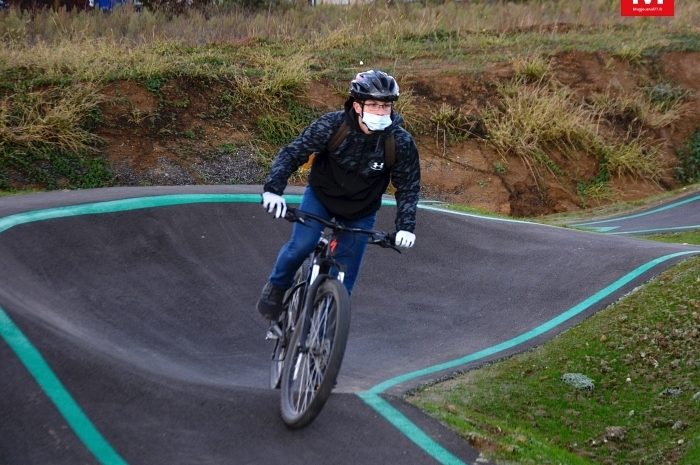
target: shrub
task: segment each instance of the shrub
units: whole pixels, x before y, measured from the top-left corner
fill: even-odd
[[[700,182],[700,129],[697,129],[684,147],[677,151],[677,155],[679,162],[675,171],[676,177],[680,183],[688,184],[696,182]]]

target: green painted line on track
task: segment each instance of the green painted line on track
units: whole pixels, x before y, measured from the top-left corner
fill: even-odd
[[[583,223],[578,223],[571,226],[589,226],[616,221],[620,221],[637,218],[649,215],[681,206],[693,202],[700,200],[700,194],[680,201],[664,205],[660,207],[647,211],[636,214],[602,220]]]
[[[699,252],[689,251],[669,255],[655,259],[631,272],[579,304],[540,326],[517,337],[461,358],[408,373],[383,382],[357,395],[368,405],[430,456],[443,465],[465,465],[462,461],[444,448],[380,396],[386,390],[399,384],[427,375],[466,364],[490,356],[528,341],[552,329],[586,309],[648,270],[661,263],[680,256]],[[126,465],[125,461],[110,445],[98,431],[47,364],[39,352],[7,315],[4,309],[0,308],[0,334],[54,404],[83,443],[102,465]],[[0,233],[18,225],[51,219],[93,214],[100,214],[196,203],[260,203],[260,194],[181,194],[143,197],[97,202],[39,210],[15,214],[0,219]],[[482,218],[497,221],[532,224],[527,222],[482,216],[426,206],[420,206],[424,209],[445,213]],[[284,195],[289,203],[300,203],[301,195]],[[384,198],[381,204],[395,206],[397,202]]]
[[[525,343],[555,328],[584,311],[656,266],[669,260],[687,255],[700,253],[700,251],[686,251],[663,256],[650,261],[640,266],[571,308],[533,329],[508,340],[457,359],[434,365],[395,377],[376,385],[368,390],[358,394],[361,399],[391,423],[417,445],[443,465],[464,464],[460,460],[433,440],[419,429],[394,407],[380,397],[383,392],[395,386],[418,378],[446,370],[456,368],[488,357]]]
[[[49,366],[39,351],[14,323],[4,309],[0,306],[0,334],[5,341],[85,446],[102,465],[127,465],[123,458],[117,453],[100,433]],[[260,203],[261,198],[259,194],[174,194],[105,201],[58,207],[19,213],[0,218],[0,234],[15,226],[53,219],[95,214],[101,214],[197,203]],[[302,195],[284,195],[285,199],[291,204],[297,204],[301,202]],[[396,205],[392,200],[383,200],[383,205]]]
[[[134,210],[197,203],[258,203],[262,200],[259,194],[175,194],[169,195],[153,196],[114,200],[51,208],[20,213],[8,216],[0,219],[0,233],[14,226],[22,224],[52,219],[94,214],[99,214],[130,211]],[[291,203],[299,203],[302,196],[296,195],[284,196]]]
[[[110,445],[95,427],[61,382],[48,365],[40,353],[8,316],[4,309],[0,308],[0,333],[5,341],[56,407],[74,432],[82,442],[102,465],[127,465],[124,460]]]
[[[619,235],[636,234],[645,235],[658,233],[661,234],[668,233],[679,232],[687,230],[700,230],[700,225],[691,225],[687,226],[681,226],[666,228],[661,228],[641,230],[630,231],[614,232],[609,232],[606,234],[613,235]]]
[[[465,465],[463,461],[451,453],[423,431],[409,419],[379,395],[368,391],[357,394],[365,403],[378,413],[410,440],[439,463],[445,465]]]

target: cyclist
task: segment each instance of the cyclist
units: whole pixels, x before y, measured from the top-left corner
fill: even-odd
[[[262,198],[262,206],[276,218],[283,218],[286,212],[286,202],[282,196],[291,174],[307,161],[312,153],[316,153],[299,210],[329,219],[335,217],[349,227],[371,229],[381,204],[381,198],[390,181],[396,190],[397,212],[395,221],[397,246],[412,247],[415,241],[415,219],[420,187],[420,171],[418,151],[412,136],[400,126],[403,120],[394,110],[393,104],[399,97],[399,86],[393,77],[381,71],[370,70],[357,74],[350,84],[349,96],[342,110],[325,114],[305,128],[297,138],[278,152],[266,181]],[[292,284],[295,272],[315,247],[324,227],[312,220],[304,224],[294,223],[290,240],[280,250],[276,262],[257,304],[258,311],[267,318],[275,321],[283,309],[282,304],[284,293]],[[345,269],[344,285],[351,293],[367,246],[367,236],[345,233],[339,238],[336,257]],[[332,153],[328,153],[329,142],[344,121],[349,128],[346,136]],[[388,163],[385,157],[386,137],[394,137],[395,163]]]

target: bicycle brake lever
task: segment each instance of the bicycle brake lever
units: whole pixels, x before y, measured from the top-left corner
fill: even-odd
[[[396,232],[387,235],[386,239],[388,242],[388,247],[394,250],[400,254],[402,253],[402,252],[398,246],[396,246]]]
[[[379,239],[372,242],[376,244],[383,248],[390,248],[394,250],[399,253],[402,253],[400,249],[395,245],[395,233],[385,235],[385,236]]]
[[[292,222],[298,222],[303,224],[305,222],[305,218],[304,218],[298,214],[296,209],[294,208],[288,208],[286,213],[284,217],[287,221]]]

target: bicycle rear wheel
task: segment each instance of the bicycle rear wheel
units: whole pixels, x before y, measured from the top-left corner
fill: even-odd
[[[308,324],[302,325],[301,319],[289,346],[282,377],[281,394],[281,417],[288,427],[296,429],[306,426],[319,414],[330,394],[341,366],[347,341],[350,322],[350,300],[346,289],[342,283],[335,279],[327,279],[316,288]]]

